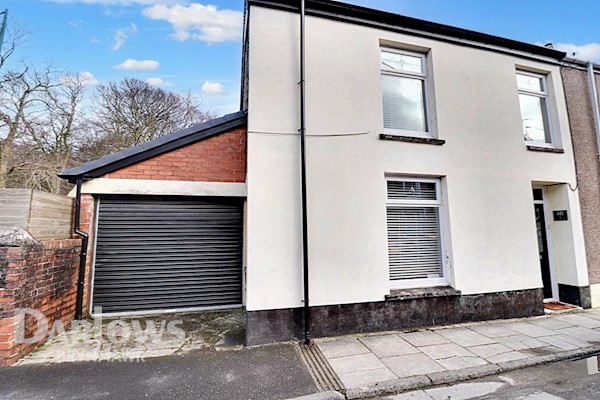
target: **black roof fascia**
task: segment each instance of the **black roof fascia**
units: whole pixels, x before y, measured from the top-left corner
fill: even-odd
[[[412,30],[430,34],[443,36],[460,40],[464,40],[532,54],[557,60],[561,60],[566,56],[566,52],[514,40],[442,24],[369,8],[328,0],[306,0],[306,14],[356,24],[380,28],[386,30],[399,31]],[[249,5],[253,5],[293,12],[299,12],[299,5],[297,0],[248,0]],[[414,32],[407,32],[412,35],[421,36]]]
[[[145,143],[103,157],[64,171],[58,176],[74,184],[79,177],[87,179],[92,179],[151,158],[217,135],[246,124],[247,120],[247,111],[243,110],[228,115],[186,128]]]

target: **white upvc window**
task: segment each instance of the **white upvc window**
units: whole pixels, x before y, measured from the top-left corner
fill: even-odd
[[[403,288],[435,286],[447,284],[444,269],[442,232],[441,221],[441,196],[439,179],[417,178],[391,178],[387,179],[387,221],[390,288]]]
[[[409,136],[431,137],[428,124],[427,109],[427,67],[426,58],[424,54],[389,48],[382,48],[380,65],[384,127],[386,133]]]
[[[548,107],[548,93],[546,79],[544,75],[521,71],[517,71],[516,75],[524,139],[526,144],[548,146],[553,145]]]

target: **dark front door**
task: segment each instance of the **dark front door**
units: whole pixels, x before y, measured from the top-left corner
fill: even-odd
[[[550,268],[549,255],[547,243],[547,238],[545,224],[546,224],[543,204],[534,204],[535,210],[536,224],[541,270],[542,278],[543,282],[544,296],[545,299],[549,299],[553,298],[552,277]]]

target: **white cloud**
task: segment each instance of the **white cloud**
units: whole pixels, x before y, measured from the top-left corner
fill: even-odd
[[[110,5],[125,6],[138,5],[149,6],[157,4],[177,4],[182,2],[182,0],[45,0],[56,3],[71,4],[93,4]]]
[[[64,75],[60,80],[64,83],[70,83],[72,84],[80,82],[84,86],[94,86],[99,84],[99,81],[95,78],[91,72],[86,71],[75,75],[71,74]]]
[[[114,51],[118,50],[122,47],[129,35],[130,34],[136,33],[138,29],[136,24],[132,23],[131,23],[129,27],[125,28],[118,29],[115,33],[114,44],[112,48]]]
[[[243,16],[242,12],[228,9],[220,10],[215,6],[211,5],[205,5],[198,3],[193,3],[188,6],[177,4],[172,6],[168,6],[164,4],[158,4],[143,10],[143,14],[147,17],[156,20],[161,20],[168,21],[173,27],[175,31],[172,36],[178,41],[193,40],[203,41],[211,43],[229,41],[236,41],[241,39],[242,35]]]
[[[153,86],[161,87],[165,87],[172,86],[172,83],[165,81],[162,78],[158,77],[151,77],[146,80],[146,82]]]
[[[600,61],[600,43],[592,43],[581,45],[577,45],[570,43],[557,43],[553,46],[558,50],[565,51],[568,55],[579,59],[595,61]]]
[[[115,42],[112,48],[112,49],[116,51],[116,50],[120,49],[125,42],[127,35],[123,29],[118,29],[115,33]]]
[[[202,93],[206,95],[225,95],[226,93],[225,87],[220,83],[216,82],[212,82],[206,81],[202,86]]]
[[[142,60],[128,59],[120,64],[113,66],[117,69],[128,70],[155,70],[159,68],[159,62],[154,60]]]
[[[80,78],[84,83],[85,86],[94,86],[99,84],[100,82],[95,78],[91,72],[86,71],[79,74]]]

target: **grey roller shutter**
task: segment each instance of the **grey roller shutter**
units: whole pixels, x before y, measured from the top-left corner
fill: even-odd
[[[102,313],[127,312],[240,305],[242,301],[242,204],[240,200],[219,198],[166,197],[152,196],[108,196],[100,198],[99,207],[94,275],[93,306],[102,306]]]

